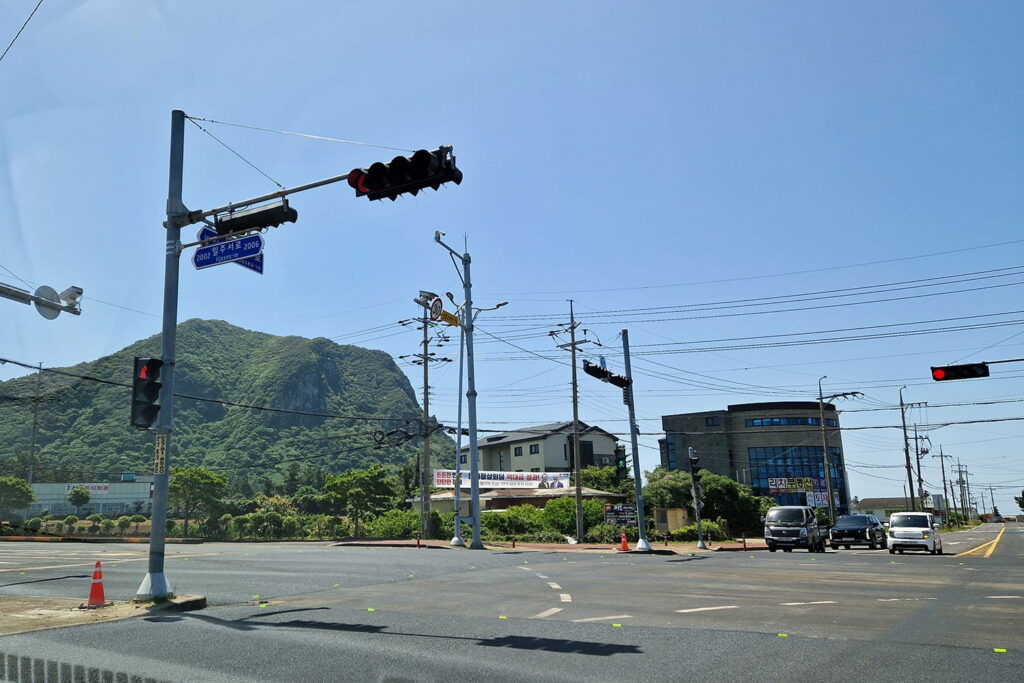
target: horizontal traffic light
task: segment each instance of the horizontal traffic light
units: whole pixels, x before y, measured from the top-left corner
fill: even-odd
[[[609,371],[594,363],[584,360],[583,363],[583,369],[585,373],[624,389],[630,386],[631,382],[630,378]]]
[[[989,368],[986,363],[967,364],[935,367],[931,367],[932,380],[939,381],[956,380],[989,377],[990,375]]]
[[[287,200],[280,200],[270,204],[217,216],[215,220],[215,228],[218,234],[222,236],[234,233],[241,233],[271,227],[276,227],[285,222],[297,222],[297,211],[289,206]]]
[[[406,194],[416,195],[422,189],[429,187],[436,190],[445,182],[453,182],[457,185],[462,183],[463,173],[457,168],[451,146],[444,146],[432,151],[422,149],[416,151],[411,157],[397,156],[388,163],[378,162],[365,169],[358,168],[351,171],[348,176],[348,183],[356,192],[357,197],[366,196],[370,201],[386,198],[396,200],[399,195]]]

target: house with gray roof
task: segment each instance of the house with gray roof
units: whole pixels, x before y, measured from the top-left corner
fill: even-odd
[[[566,421],[520,428],[502,433],[479,432],[478,443],[481,471],[544,472],[571,472],[573,468],[573,421]],[[614,466],[616,450],[620,448],[616,436],[598,427],[579,422],[579,431],[581,467],[594,466],[599,467]],[[460,457],[462,466],[466,466],[468,462],[469,446],[463,446]]]

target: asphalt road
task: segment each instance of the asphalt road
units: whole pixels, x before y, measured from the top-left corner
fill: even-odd
[[[945,536],[947,556],[860,550],[811,553],[721,552],[678,556],[544,552],[340,548],[324,544],[209,544],[171,547],[166,570],[177,592],[207,594],[213,607],[201,612],[0,637],[0,652],[100,667],[166,680],[383,680],[394,681],[473,680],[719,680],[963,680],[1019,681],[1024,670],[1024,525],[1011,524],[990,557],[953,555],[994,539],[1002,524]],[[108,599],[130,599],[145,572],[145,546],[1,544],[0,549],[0,595],[86,596],[94,559],[102,559]]]

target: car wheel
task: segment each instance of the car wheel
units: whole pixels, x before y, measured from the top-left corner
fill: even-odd
[[[790,548],[784,548],[783,551],[787,553],[792,552],[792,549]]]
[[[852,547],[848,544],[843,546],[844,548],[844,549],[848,550]]]
[[[943,549],[941,545],[940,544],[936,550],[936,554],[939,555],[943,555]]]
[[[887,540],[883,538],[881,542],[880,543],[880,548],[882,549],[886,549],[887,545]]]
[[[769,552],[774,553],[775,553],[777,549],[775,548],[768,548]]]
[[[830,545],[831,549],[835,551],[839,549],[839,546],[837,545]]]
[[[874,550],[877,546],[875,541],[871,540],[868,544],[868,548]]]
[[[898,554],[903,554],[904,552],[905,551],[901,549],[897,551],[900,553]]]
[[[891,548],[888,549],[888,550],[890,554],[895,554],[895,549]]]

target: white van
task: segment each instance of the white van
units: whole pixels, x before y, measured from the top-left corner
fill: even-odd
[[[941,535],[939,531],[940,525],[936,517],[928,512],[896,512],[891,515],[889,522],[888,538],[889,554],[906,550],[924,550],[934,555],[942,555],[943,551]]]

